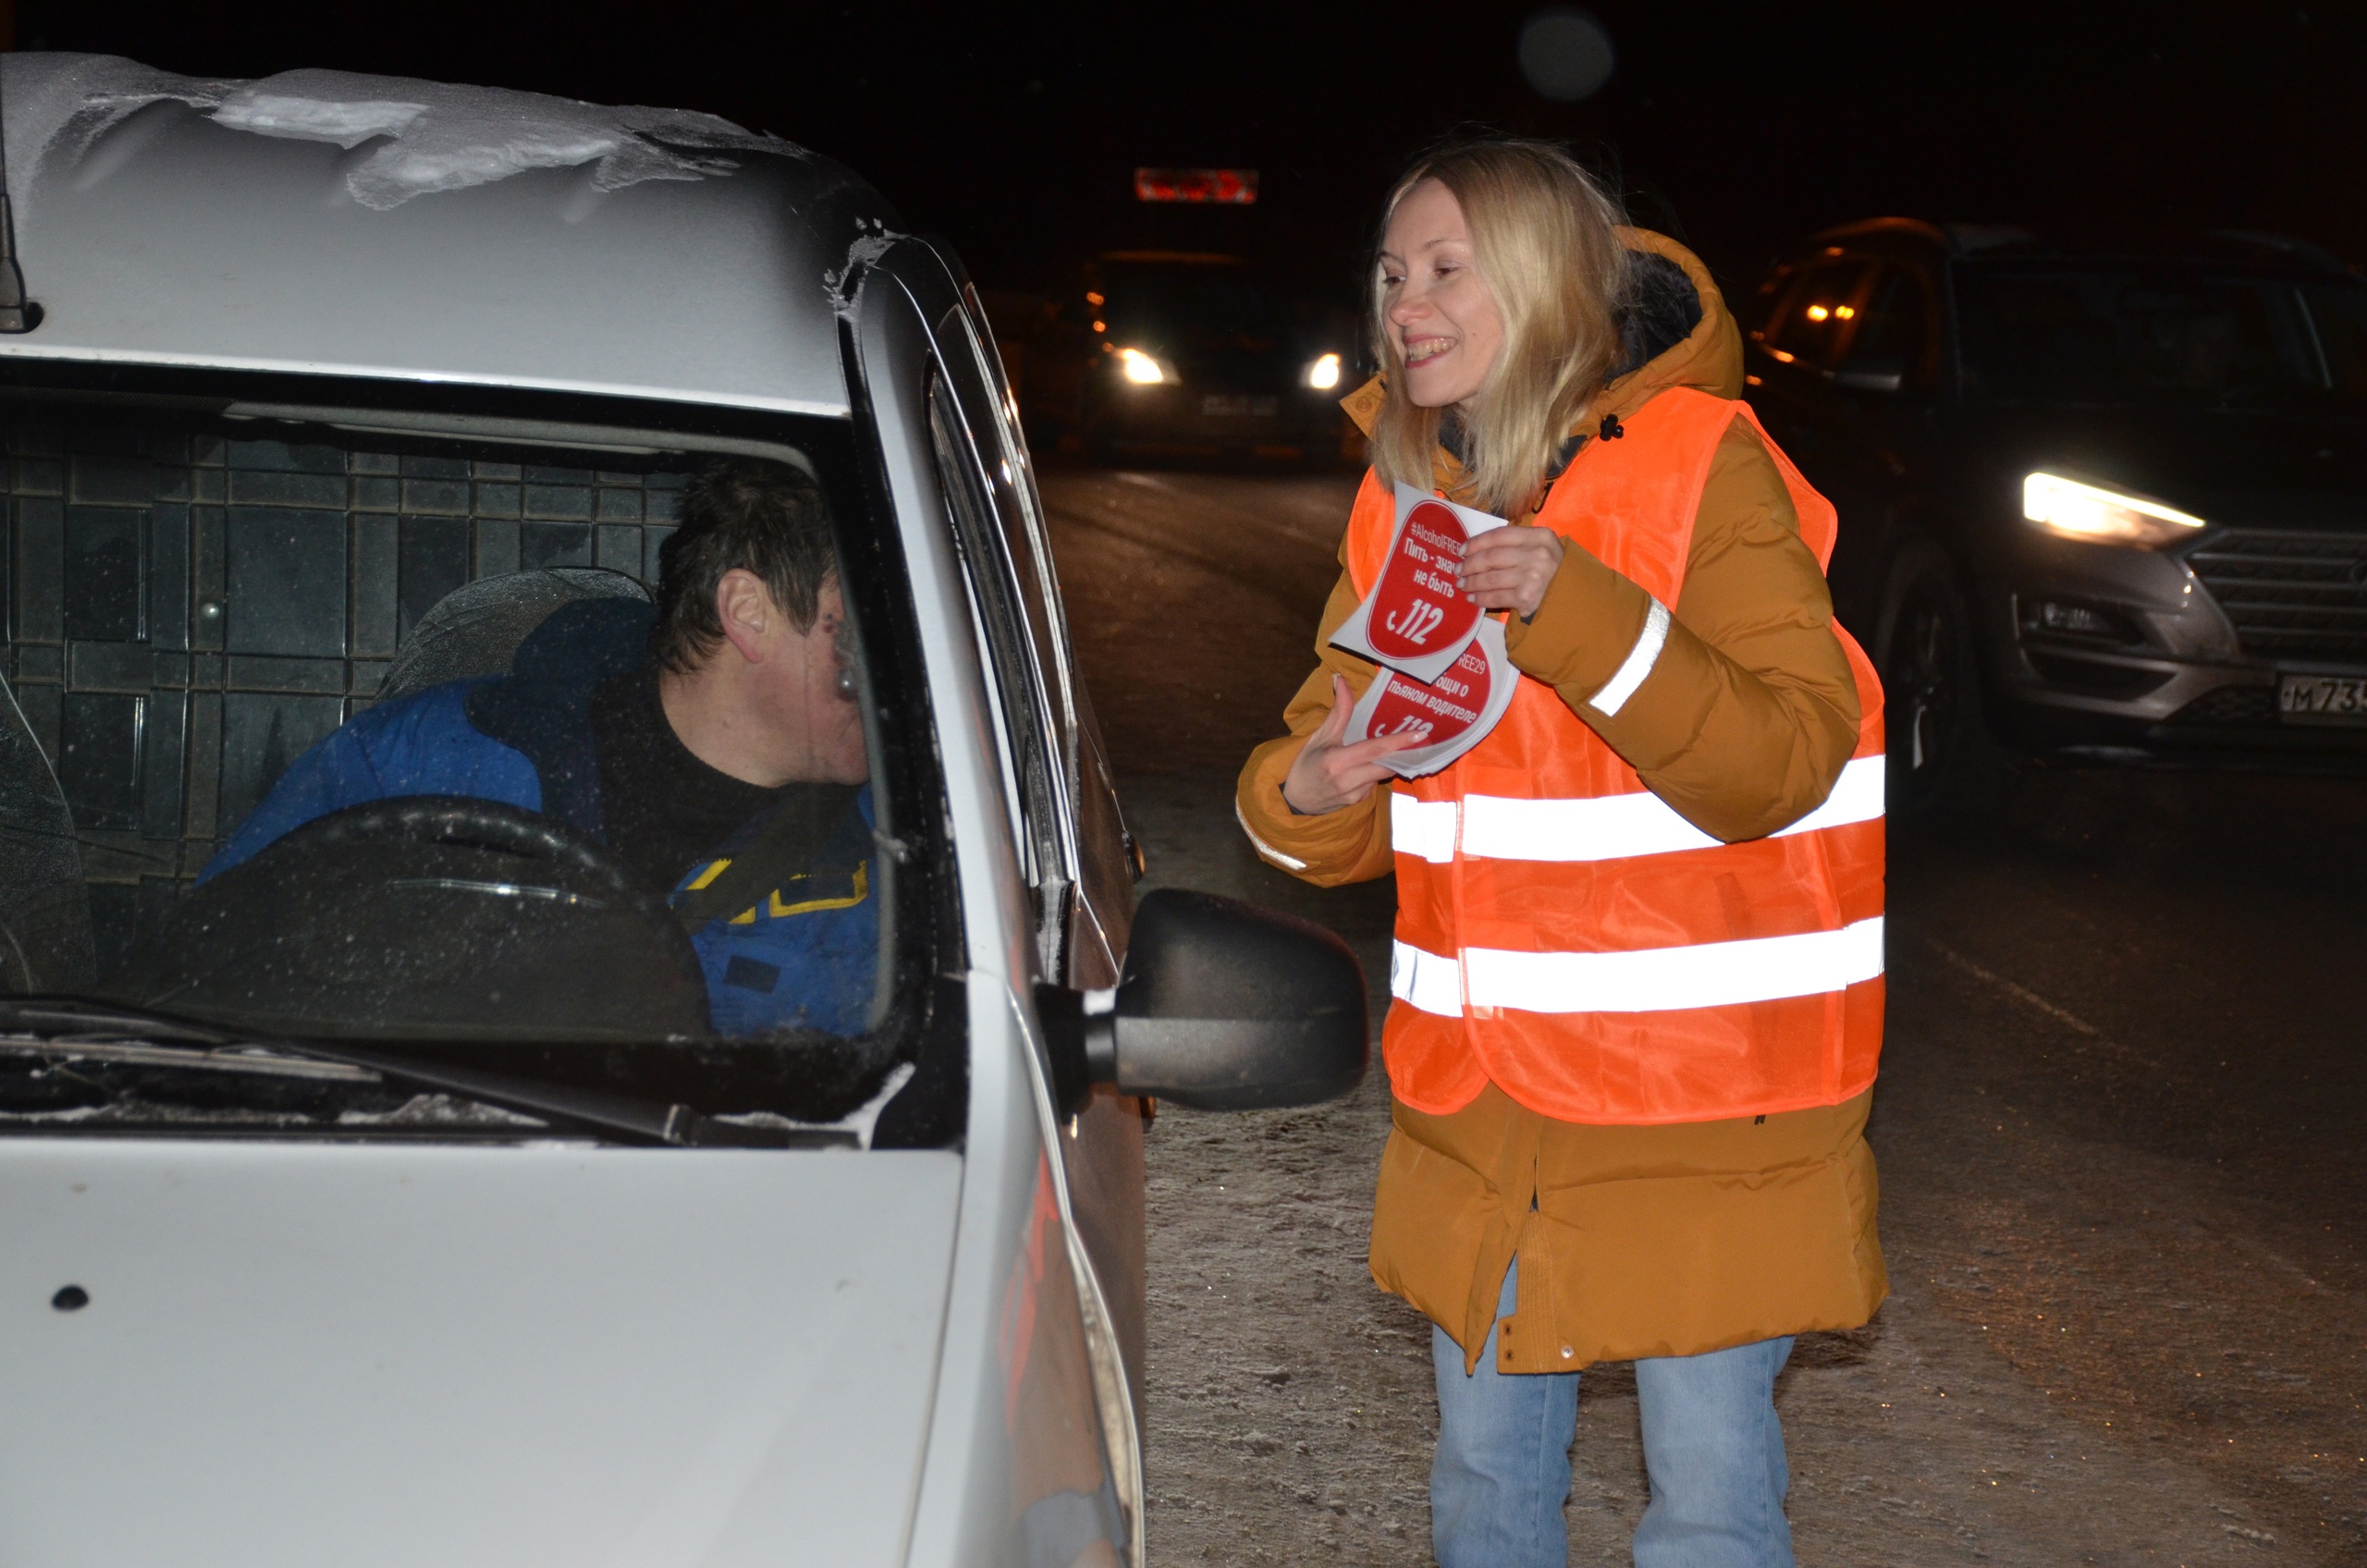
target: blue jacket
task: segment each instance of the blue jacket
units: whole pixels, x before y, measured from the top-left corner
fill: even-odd
[[[558,659],[540,632],[521,652],[511,676],[445,683],[369,709],[300,756],[202,873],[201,882],[248,859],[298,826],[348,806],[399,795],[449,794],[489,799],[556,817],[602,840],[598,777],[589,714],[592,689],[617,667],[615,659]],[[868,1021],[880,941],[870,798],[863,791],[857,807],[816,858],[814,870],[791,879],[737,916],[709,921],[692,936],[705,974],[713,1027],[718,1035],[746,1036],[795,1026],[847,1035],[863,1033]],[[770,814],[760,814],[681,875],[675,896],[713,879],[737,849],[761,832]]]

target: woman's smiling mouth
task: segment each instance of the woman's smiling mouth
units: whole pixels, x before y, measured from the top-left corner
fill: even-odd
[[[1409,369],[1426,363],[1456,347],[1456,340],[1451,337],[1425,337],[1408,339],[1404,346],[1404,361]]]

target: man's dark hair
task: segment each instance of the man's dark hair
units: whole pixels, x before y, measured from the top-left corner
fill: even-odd
[[[651,655],[668,670],[686,674],[706,660],[723,638],[716,600],[721,577],[742,568],[755,574],[801,633],[811,630],[816,617],[820,594],[837,571],[825,500],[811,477],[787,465],[739,459],[707,466],[683,492],[681,524],[661,546],[656,623],[651,631]]]

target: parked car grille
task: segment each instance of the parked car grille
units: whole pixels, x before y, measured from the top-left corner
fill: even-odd
[[[2272,727],[2279,720],[2275,688],[2269,686],[2228,686],[2214,689],[2178,712],[2172,722],[2182,724],[2251,727]]]
[[[2188,557],[2188,562],[2229,617],[2245,653],[2261,657],[2367,661],[2367,535],[2242,531],[2226,533]]]

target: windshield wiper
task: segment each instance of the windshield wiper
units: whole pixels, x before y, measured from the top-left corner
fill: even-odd
[[[309,1066],[308,1077],[353,1072],[459,1096],[485,1104],[644,1144],[689,1147],[818,1148],[860,1146],[857,1135],[842,1129],[756,1126],[706,1117],[687,1105],[644,1099],[587,1086],[558,1084],[414,1058],[366,1046],[225,1031],[165,1014],[61,998],[0,998],[0,1034],[31,1037],[0,1041],[0,1048],[211,1071],[249,1071],[288,1075]]]
[[[161,1046],[123,1042],[112,1037],[91,1039],[72,1038],[52,1039],[0,1035],[0,1051],[117,1065],[156,1067],[178,1071],[207,1071],[336,1082],[381,1083],[381,1075],[367,1069],[323,1060],[268,1053],[244,1047]]]

